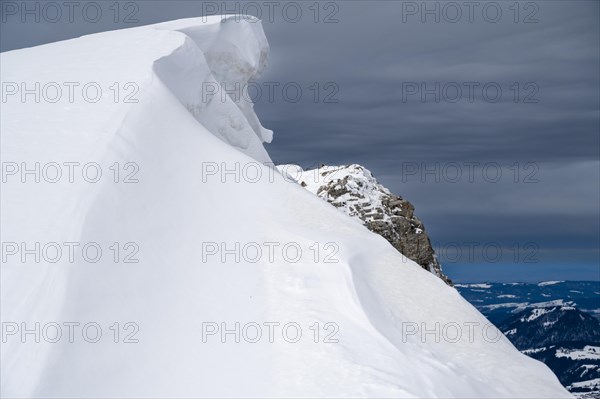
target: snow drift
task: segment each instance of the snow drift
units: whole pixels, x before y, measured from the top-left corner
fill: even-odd
[[[270,160],[261,143],[271,140],[271,132],[261,126],[249,103],[203,98],[205,84],[243,83],[256,78],[266,65],[268,46],[259,21],[247,18],[200,18],[92,35],[38,47],[1,54],[2,81],[19,83],[6,86],[11,93],[24,82],[29,89],[37,82],[78,82],[73,101],[65,95],[54,101],[10,94],[2,104],[2,223],[3,261],[1,271],[3,340],[1,353],[2,395],[56,397],[317,396],[474,397],[570,397],[546,366],[519,353],[483,316],[442,281],[397,253],[387,242],[262,163]],[[213,254],[222,243],[229,249],[255,242],[263,249],[263,257]],[[92,81],[104,90],[96,102],[78,98],[79,88]],[[235,329],[235,323],[255,328],[238,333],[209,335],[207,327]],[[90,164],[103,173],[101,179],[81,179],[81,168]],[[38,162],[43,175],[39,183],[22,171]],[[81,249],[87,242],[102,250],[102,256],[81,256]],[[287,322],[301,328],[301,340],[291,330],[283,340],[281,329]],[[46,165],[62,166],[63,177],[54,183]],[[292,252],[282,258],[281,248],[288,243],[302,250],[298,260]],[[65,243],[77,243],[74,262],[65,255]],[[50,252],[24,256],[37,243]],[[267,257],[264,243],[271,243],[275,258]],[[76,170],[71,180],[66,177],[67,162]],[[81,329],[90,322],[95,327],[82,338]],[[63,248],[63,256],[58,257],[50,241]],[[65,322],[76,330],[70,343]],[[236,180],[236,170],[254,174]],[[270,341],[267,336],[269,324],[276,331]],[[264,336],[255,341],[257,325]],[[57,324],[64,335],[57,340]],[[423,335],[423,329],[439,332]]]

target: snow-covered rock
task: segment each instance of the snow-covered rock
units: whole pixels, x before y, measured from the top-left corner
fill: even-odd
[[[398,251],[424,268],[440,278],[448,284],[452,285],[451,280],[444,274],[423,224],[414,214],[414,206],[403,198],[393,194],[376,180],[368,169],[360,165],[353,164],[342,166],[333,166],[321,165],[318,169],[304,170],[296,165],[281,165],[277,168],[314,194],[328,202],[346,214],[360,221],[370,230],[388,240]]]
[[[3,332],[1,356],[1,395],[12,397],[203,397],[308,396],[439,397],[570,397],[546,366],[519,353],[480,313],[444,282],[397,252],[390,244],[265,165],[268,155],[260,143],[270,140],[270,132],[262,128],[250,105],[202,100],[202,84],[228,79],[241,82],[255,77],[265,65],[267,49],[260,23],[251,19],[192,19],[92,35],[48,45],[3,53],[0,58],[2,82],[21,82],[32,88],[38,82],[94,82],[104,90],[95,103],[65,96],[53,102],[10,97],[2,103],[1,154],[5,171],[1,197],[3,256],[1,268],[1,317]],[[44,165],[79,162],[72,181],[66,175],[52,184],[45,175],[38,183],[20,169],[38,162]],[[271,243],[276,257],[230,254],[232,247]],[[74,260],[53,252],[20,256],[37,246],[57,250],[50,242],[64,248],[64,243],[77,243]],[[250,181],[215,172],[253,164],[263,178]],[[81,166],[95,163],[103,173],[96,183],[81,179]],[[90,242],[103,249],[102,256],[83,257],[79,249]],[[282,259],[279,248],[292,242],[302,256]],[[127,82],[130,101],[114,97],[115,82],[124,89]],[[205,243],[226,249],[230,255],[206,250]],[[315,257],[327,245],[336,251]],[[281,332],[290,322],[293,328],[286,335]]]

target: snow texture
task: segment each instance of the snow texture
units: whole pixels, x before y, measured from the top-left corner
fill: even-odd
[[[95,184],[83,181],[25,184],[14,178],[2,185],[2,242],[99,242],[105,250],[114,242],[138,242],[140,263],[115,263],[109,251],[96,263],[70,263],[65,256],[55,263],[21,263],[14,256],[1,267],[2,323],[96,322],[106,334],[95,344],[76,339],[72,344],[63,337],[58,343],[22,341],[12,336],[1,347],[1,395],[13,397],[246,397],[265,396],[312,397],[571,397],[546,366],[520,353],[494,328],[487,328],[488,337],[501,336],[497,342],[482,339],[487,320],[454,289],[402,256],[385,241],[296,184],[291,184],[269,166],[259,166],[264,177],[274,172],[273,179],[252,182],[202,178],[205,163],[243,164],[270,161],[262,143],[271,140],[271,132],[262,127],[250,105],[226,101],[201,101],[203,82],[244,82],[257,77],[267,63],[268,47],[259,20],[214,17],[206,20],[199,18],[97,34],[61,42],[1,54],[2,81],[22,82],[96,82],[105,88],[117,82],[137,82],[137,103],[116,102],[109,91],[97,102],[9,101],[2,105],[1,151],[2,162],[98,162],[108,174],[110,164],[138,163],[137,184],[116,184],[110,175]],[[304,253],[298,262],[224,262],[214,256],[202,261],[202,242],[274,242],[298,242]],[[297,322],[306,336],[297,343],[263,339],[255,343],[200,339],[203,323]],[[466,327],[457,342],[404,332],[407,322],[433,329],[436,323],[477,323],[470,342]],[[115,322],[139,324],[138,343],[114,343],[109,327]],[[336,322],[338,343],[314,343],[309,327],[315,323]],[[336,263],[315,262],[309,247],[316,242],[337,244]]]

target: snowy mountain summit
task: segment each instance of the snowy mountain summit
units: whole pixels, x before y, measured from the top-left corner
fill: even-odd
[[[316,169],[306,170],[294,165],[284,165],[278,166],[279,170],[294,179],[302,186],[314,194],[327,201],[348,215],[358,219],[370,230],[380,235],[390,242],[398,251],[424,268],[440,278],[448,284],[452,285],[451,280],[444,274],[423,224],[414,214],[414,207],[411,203],[399,196],[393,194],[376,180],[368,169],[358,164],[340,166],[331,166],[323,165]]]
[[[1,204],[2,263],[1,268],[1,395],[5,397],[307,397],[557,397],[571,397],[547,366],[520,353],[485,317],[444,282],[398,252],[389,243],[268,166],[269,157],[262,143],[271,140],[271,131],[262,127],[250,103],[236,103],[222,88],[256,78],[266,66],[269,48],[259,20],[231,16],[189,19],[96,34],[41,46],[2,53],[0,64],[3,82],[15,82],[2,105],[1,146],[3,173]],[[36,88],[36,82],[55,89],[69,83],[74,96],[19,96],[19,87]],[[231,175],[252,168],[253,180]]]

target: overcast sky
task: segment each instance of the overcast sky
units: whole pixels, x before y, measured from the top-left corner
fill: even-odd
[[[36,2],[27,2],[32,14],[25,13],[23,2],[1,1],[0,50],[6,51],[103,31],[211,13],[216,9],[260,14],[271,48],[270,65],[254,89],[255,108],[265,127],[275,130],[274,142],[266,146],[275,163],[296,163],[302,166],[359,163],[371,170],[379,181],[414,204],[429,233],[446,272],[457,281],[536,281],[546,279],[600,279],[599,243],[600,239],[600,84],[599,1],[565,1],[427,2],[397,1],[277,2],[123,1],[115,14],[114,1],[78,2],[71,14],[61,0],[50,7],[39,1],[39,22],[35,21]],[[270,99],[268,87],[277,84]]]

